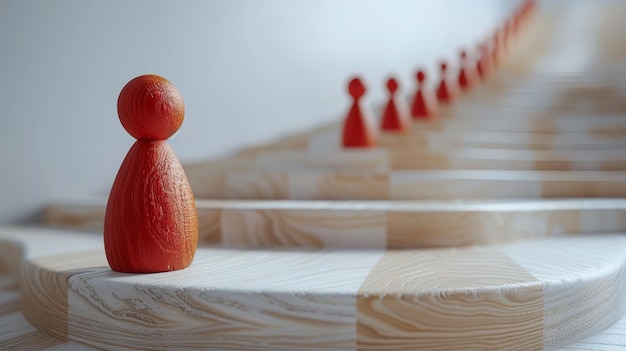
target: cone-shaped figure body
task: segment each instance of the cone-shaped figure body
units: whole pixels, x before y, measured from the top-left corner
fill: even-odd
[[[353,147],[360,148],[374,147],[377,143],[377,132],[370,113],[366,108],[362,107],[360,101],[366,91],[365,86],[359,78],[354,78],[349,82],[348,91],[352,98],[353,102],[344,122],[342,138],[342,143],[343,147],[349,148]]]
[[[410,126],[411,121],[407,104],[406,103],[403,98],[396,93],[398,89],[398,83],[394,78],[390,78],[387,83],[387,89],[389,93],[389,98],[383,113],[381,124],[381,129],[388,131],[406,131]]]
[[[442,62],[440,68],[441,66],[441,80],[439,85],[437,89],[437,99],[440,103],[444,104],[452,102],[454,95],[452,88],[448,79],[447,67],[447,63]]]
[[[417,89],[415,94],[413,100],[411,108],[411,114],[413,118],[418,119],[426,119],[433,116],[437,114],[437,101],[433,97],[429,95],[425,84],[426,76],[425,71],[419,70],[416,75],[417,83]]]
[[[110,266],[113,270],[132,273],[146,273],[170,271],[185,268],[190,265],[196,250],[198,239],[198,221],[194,198],[190,185],[179,161],[166,141],[181,126],[184,115],[184,106],[180,94],[170,82],[159,76],[147,75],[134,78],[123,88],[118,100],[118,113],[123,126],[137,140],[128,153],[117,175],[110,193],[105,214],[104,233],[105,252]]]
[[[458,84],[461,90],[467,91],[470,87],[472,83],[472,77],[469,71],[469,66],[467,57],[467,53],[465,51],[461,51],[460,58],[460,69],[458,79]]]

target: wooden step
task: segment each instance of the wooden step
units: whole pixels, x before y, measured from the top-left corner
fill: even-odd
[[[391,249],[451,247],[493,244],[542,237],[557,237],[571,235],[626,232],[626,199],[573,199],[563,200],[452,202],[404,201],[285,201],[197,200],[200,228],[200,245],[221,245],[240,248],[275,247],[292,247],[350,249]],[[45,212],[46,224],[59,227],[102,232],[105,208],[105,200],[68,202],[50,205]]]
[[[460,249],[400,250],[238,250],[216,247],[200,248],[191,267],[181,271],[143,275],[124,274],[111,271],[107,266],[100,236],[42,229],[2,229],[0,233],[1,245],[20,246],[25,253],[19,277],[25,318],[36,327],[62,341],[67,340],[109,350],[135,349],[286,350],[379,350],[420,349],[440,350],[461,349],[504,349],[521,348],[529,350],[555,349],[595,335],[620,320],[626,307],[626,237],[622,235],[587,236],[532,240],[510,244]]]

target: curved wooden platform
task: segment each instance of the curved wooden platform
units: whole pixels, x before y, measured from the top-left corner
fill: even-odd
[[[533,240],[506,245],[460,249],[416,250],[365,250],[332,251],[236,250],[216,247],[200,249],[191,267],[182,271],[145,275],[122,274],[111,271],[106,264],[100,236],[39,229],[2,229],[0,235],[3,250],[13,250],[13,257],[25,256],[19,275],[24,317],[37,328],[58,338],[110,350],[132,349],[295,350],[385,350],[418,349],[444,350],[457,349],[514,349],[541,350],[562,347],[598,333],[620,319],[626,307],[626,237],[619,235]]]
[[[494,244],[526,239],[572,235],[626,232],[626,199],[574,199],[569,200],[501,201],[461,202],[395,201],[254,201],[232,200],[198,200],[196,204],[198,209],[200,228],[200,245],[221,245],[240,248],[273,247],[289,247],[349,249],[397,249],[465,246]],[[102,232],[105,200],[90,202],[59,203],[48,207],[45,216],[47,225]]]
[[[399,149],[403,145],[410,148],[435,151],[448,150],[452,152],[457,149],[498,149],[545,150],[594,150],[626,148],[626,133],[599,134],[595,135],[587,133],[538,133],[512,132],[474,131],[453,131],[421,130],[406,135],[386,133],[380,134],[380,145],[384,147],[389,146]],[[310,140],[309,147],[313,149],[328,149],[332,144],[322,143],[321,136],[320,139]]]
[[[339,170],[325,169],[309,170],[304,169],[252,171],[238,170],[239,165],[234,165],[232,169],[225,172],[208,167],[188,168],[187,173],[195,195],[199,198],[269,199],[316,200],[436,200],[515,199],[605,197],[626,197],[626,173],[622,171],[537,171],[450,170],[439,171],[429,170]],[[375,158],[364,162],[376,162]]]
[[[385,169],[396,170],[423,169],[452,169],[527,170],[626,170],[626,148],[583,150],[534,150],[475,148],[435,151],[420,150],[420,146],[400,145],[400,148],[388,149],[344,150],[339,149],[331,151],[286,151],[268,152],[248,160],[253,170],[276,169],[367,169],[371,167],[379,170],[383,164]],[[369,165],[375,162],[374,167]]]

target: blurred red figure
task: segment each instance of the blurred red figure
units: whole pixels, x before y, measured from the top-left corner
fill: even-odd
[[[436,93],[437,99],[440,103],[444,104],[452,102],[454,95],[452,88],[448,79],[447,64],[446,62],[442,62],[440,66],[441,70],[441,80]]]
[[[353,78],[348,85],[348,91],[354,101],[346,117],[343,128],[342,145],[347,148],[354,147],[360,147],[364,148],[377,146],[377,133],[370,114],[361,106],[360,101],[366,91],[365,86],[359,78]]]
[[[437,105],[435,100],[429,96],[425,86],[426,75],[424,71],[420,70],[416,73],[417,85],[417,89],[413,99],[411,110],[411,114],[413,118],[418,119],[426,119],[433,116],[437,114]]]
[[[407,104],[405,100],[396,93],[399,87],[395,78],[389,78],[386,85],[389,94],[389,98],[383,113],[381,124],[381,129],[388,131],[406,131],[410,126],[411,121]]]
[[[471,74],[470,66],[469,65],[466,51],[461,51],[460,56],[460,70],[458,78],[458,84],[461,89],[466,91],[470,88],[473,83],[473,77]]]

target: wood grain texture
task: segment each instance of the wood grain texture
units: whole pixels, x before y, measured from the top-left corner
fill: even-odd
[[[553,172],[470,170],[440,171],[433,170],[405,171],[396,171],[318,170],[312,171],[297,170],[293,171],[268,171],[238,172],[229,176],[226,187],[222,189],[222,196],[213,196],[219,198],[246,199],[349,200],[408,199],[452,199],[527,198],[550,197],[623,197],[626,192],[623,187],[626,178],[623,172]]]
[[[381,171],[368,172],[360,171],[331,171],[327,172],[319,171],[310,171],[308,172],[298,172],[286,173],[289,186],[289,191],[286,199],[292,199],[303,200],[307,199],[316,200],[323,200],[343,198],[353,200],[365,200],[384,199],[389,196],[389,173]],[[243,195],[241,198],[246,199]]]
[[[608,328],[595,335],[586,338],[580,341],[558,349],[560,351],[589,351],[591,350],[596,351],[616,351],[623,350],[626,346],[624,340],[626,340],[626,316],[625,316]]]
[[[298,151],[284,150],[260,154],[255,160],[254,169],[264,170],[265,169],[272,170],[283,169],[287,170],[292,169],[309,169],[316,170],[349,168],[360,169],[379,170],[390,169],[390,159],[386,150],[368,149],[342,149],[332,153],[321,153],[313,151]]]
[[[560,250],[561,241],[552,239],[541,242],[535,241],[520,242],[515,248],[509,246],[503,250],[506,254],[521,265],[524,269],[542,282],[544,295],[544,340],[548,348],[563,347],[570,343],[573,337],[582,338],[591,336],[613,324],[616,319],[616,312],[622,314],[626,309],[626,273],[620,244],[614,245],[609,242],[597,246],[589,237],[580,237],[570,243],[566,250]],[[612,261],[610,265],[600,267],[597,263],[605,260]],[[584,319],[589,323],[583,327],[578,322]],[[626,237],[615,238],[623,244]],[[580,281],[589,281],[589,284],[581,284]]]
[[[0,313],[0,344],[4,349],[18,351],[29,351],[33,350],[50,351],[91,351],[96,349],[84,345],[72,342],[64,342],[54,338],[40,331],[35,328],[25,320],[18,310],[14,313]],[[597,334],[570,345],[558,349],[557,351],[587,351],[591,350],[600,351],[616,351],[626,347],[624,340],[626,340],[626,315],[613,325]],[[0,299],[5,300],[5,292],[0,291]],[[19,310],[19,304],[15,303],[15,308]]]
[[[480,169],[557,171],[558,170],[626,170],[626,148],[605,149],[539,150],[479,148],[431,150],[403,145],[397,148],[390,149],[354,150],[331,149],[316,151],[304,151],[284,150],[260,155],[255,159],[250,159],[247,167],[241,167],[238,172],[213,167],[212,172],[216,174],[223,173],[224,177],[244,172],[259,171],[297,171],[364,170],[371,171],[429,169]],[[202,179],[193,178],[192,185],[195,191]],[[218,175],[207,177],[213,179]]]
[[[7,350],[16,351],[30,351],[34,350],[47,351],[96,351],[97,349],[85,346],[80,344],[68,342],[64,342],[54,338],[34,328],[18,313],[13,315],[7,316],[6,320],[0,322],[7,326],[11,326],[11,329],[3,328],[1,332],[7,331],[11,333],[3,334],[0,340],[2,347]]]
[[[222,195],[218,198],[250,198],[277,199],[286,198],[290,192],[290,179],[287,174],[276,172],[267,172],[249,173],[240,172],[226,175],[227,182],[222,191]],[[205,191],[201,190],[199,196],[205,195]],[[199,186],[203,189],[205,187]]]
[[[484,349],[500,350],[505,349],[543,350],[543,294],[540,282],[500,251],[444,251],[388,251],[370,273],[359,290],[358,311],[358,350],[409,350],[422,349],[433,350]]]
[[[599,132],[595,130],[586,132],[563,132],[559,133],[522,131],[516,130],[503,131],[465,130],[450,130],[436,128],[433,126],[428,129],[414,128],[411,134],[401,134],[381,133],[379,145],[381,149],[395,149],[410,148],[418,150],[441,151],[451,151],[468,148],[474,148],[544,150],[568,150],[625,148],[626,144],[624,140],[625,132]],[[314,136],[309,142],[308,151],[340,150],[336,140],[339,130],[330,130],[322,134]],[[296,151],[306,149],[302,148],[289,149]],[[528,114],[516,114],[521,118]],[[486,113],[484,110],[477,113]]]
[[[350,170],[324,171],[261,172],[239,173],[229,180],[227,193],[234,192],[237,196],[226,196],[226,198],[251,199],[331,200],[418,200],[485,199],[588,197],[626,197],[626,178],[623,172],[576,172],[490,171],[484,170],[468,171],[377,171],[373,172]],[[263,193],[279,194],[272,191],[276,178],[284,179],[287,188],[277,196],[264,197]]]
[[[251,158],[247,156],[240,156],[229,159],[209,161],[186,164],[183,167],[196,197],[203,197],[212,198],[216,197],[220,198],[225,196],[229,174],[248,170],[250,166]]]
[[[265,210],[261,209],[239,210],[221,210],[221,219],[222,243],[231,246],[240,246],[252,248],[259,247],[299,247],[320,248],[324,247],[349,249],[358,248],[386,248],[387,220],[387,211],[380,211],[338,210],[330,208],[325,210],[319,209],[306,210],[284,209]]]
[[[102,236],[88,235],[76,236],[57,231],[17,228],[1,228],[0,233],[0,246],[3,246],[3,253],[9,247],[14,247],[11,258],[13,265],[25,259],[20,266],[20,271],[15,277],[19,282],[21,297],[22,312],[27,321],[40,330],[47,328],[46,333],[62,341],[68,341],[67,328],[67,280],[72,273],[71,268],[77,265],[82,268],[90,265],[81,259],[95,248],[102,250]],[[37,276],[46,282],[46,286],[34,284],[22,279],[25,275]],[[35,333],[33,337],[39,338],[42,333]],[[21,338],[11,341],[20,344]],[[58,259],[69,255],[69,260]],[[37,310],[33,310],[32,306],[41,306]],[[45,338],[40,340],[45,343]],[[102,264],[106,267],[106,261]]]
[[[454,203],[430,201],[254,201],[230,200],[199,200],[197,204],[201,223],[208,223],[200,230],[200,245],[220,244],[239,247],[378,248],[398,249],[411,248],[451,247],[494,244],[540,237],[619,232],[626,232],[626,199],[571,199],[570,200],[460,201]],[[66,218],[80,217],[84,212],[103,213],[103,204],[88,203],[75,214],[76,203],[54,205],[53,213],[59,217],[48,217],[48,224],[67,228],[82,229],[77,218],[67,222]],[[87,217],[94,219],[94,215],[89,213]]]
[[[151,349],[165,347],[181,349],[248,350],[269,349],[273,350],[354,349],[355,298],[348,291],[354,291],[378,256],[374,254],[352,253],[347,256],[336,253],[275,252],[214,250],[200,250],[195,269],[187,270],[174,277],[130,277],[141,281],[138,286],[129,285],[128,277],[113,275],[105,271],[73,279],[70,298],[72,321],[70,329],[74,339],[89,342],[105,348],[120,349],[126,348]],[[116,336],[116,341],[103,340],[99,337],[104,330]],[[93,315],[104,313],[99,321],[93,321]]]
[[[27,260],[22,265],[22,271],[20,275],[20,286],[22,294],[23,314],[28,321],[39,329],[63,341],[69,340],[68,329],[68,282],[72,275],[96,269],[109,268],[106,260],[101,254],[103,250],[88,250],[68,254],[49,256]],[[28,276],[36,276],[40,278],[39,282],[33,284],[33,280],[23,279]]]
[[[55,254],[54,258],[26,253],[25,264],[38,263],[39,271],[23,270],[21,280],[44,291],[61,275],[67,277],[65,296],[48,295],[66,301],[67,309],[58,311],[68,321],[67,339],[93,347],[109,349],[146,349],[327,350],[415,349],[421,346],[431,349],[496,349],[520,347],[527,349],[553,349],[561,345],[571,344],[619,320],[624,312],[623,282],[626,265],[626,238],[622,235],[537,240],[497,246],[456,249],[389,251],[373,250],[314,251],[256,250],[235,250],[215,247],[200,249],[194,263],[186,270],[145,275],[115,273],[105,266],[104,251],[88,248],[103,244],[93,236],[42,229],[13,231],[0,230],[0,237],[22,244],[26,252],[41,250],[37,239],[44,235],[57,239],[83,241],[82,250]],[[32,312],[48,308],[48,302],[35,298],[27,306]],[[56,324],[37,325],[41,331],[54,332]],[[62,240],[56,240],[57,246],[66,246]],[[35,342],[37,336],[26,335]],[[551,249],[556,241],[559,249]],[[556,322],[564,328],[554,328]]]

